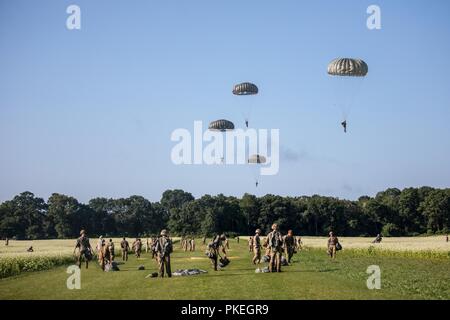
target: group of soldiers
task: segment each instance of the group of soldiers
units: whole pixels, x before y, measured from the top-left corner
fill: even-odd
[[[194,237],[182,237],[180,241],[181,247],[182,250],[186,252],[186,251],[190,251],[194,252],[195,250],[195,241]]]
[[[253,253],[252,263],[256,265],[261,263],[261,258],[262,250],[265,250],[265,256],[269,264],[268,268],[270,272],[281,272],[282,260],[285,259],[287,263],[291,263],[293,255],[302,249],[302,242],[300,237],[294,236],[292,230],[289,230],[286,235],[282,235],[277,224],[271,225],[271,232],[263,239],[261,236],[261,230],[257,229],[254,236],[249,237],[249,251]],[[158,275],[163,278],[165,274],[170,278],[172,274],[171,269],[170,256],[173,251],[173,244],[168,234],[167,230],[163,229],[158,237],[153,237],[146,240],[146,252],[151,252],[152,258],[156,258],[159,270]],[[206,247],[206,254],[210,260],[213,268],[216,271],[230,263],[227,257],[227,249],[230,248],[229,241],[225,234],[217,234],[206,246],[206,236],[204,240]],[[115,254],[115,248],[113,240],[105,241],[101,235],[96,247],[98,262],[103,271],[108,266],[113,265]],[[85,231],[86,230],[82,230],[76,244],[74,251],[78,248],[78,264],[81,269],[81,260],[84,258],[87,269],[89,261],[93,258],[94,254]],[[128,261],[128,254],[131,248],[134,251],[136,257],[140,258],[143,245],[142,241],[139,237],[132,243],[131,247],[124,236],[120,244],[122,253],[122,259],[124,262]],[[327,246],[329,254],[333,260],[340,246],[338,238],[330,231]],[[195,241],[193,237],[183,237],[181,240],[181,249],[185,251],[195,251]]]
[[[162,230],[159,237],[155,237],[147,241],[146,252],[151,251],[153,259],[155,256],[158,263],[160,277],[164,277],[164,273],[171,278],[170,255],[173,250],[172,241],[169,237],[166,230]],[[108,269],[114,267],[115,249],[113,240],[111,239],[107,242],[100,235],[96,248],[98,262],[102,270]],[[82,260],[85,260],[86,270],[88,267],[89,261],[91,261],[94,255],[90,242],[85,230],[81,230],[80,235],[76,242],[74,253],[78,248],[77,261],[78,265],[81,269]],[[125,236],[120,243],[122,254],[122,259],[124,262],[128,261],[128,253],[132,248],[137,258],[141,258],[142,246],[142,241],[139,237],[132,243],[131,248]]]
[[[300,237],[295,237],[290,229],[287,234],[283,236],[280,231],[277,224],[273,224],[271,227],[271,232],[262,241],[261,236],[261,230],[257,229],[254,236],[249,238],[249,252],[253,253],[252,263],[256,265],[261,262],[261,258],[262,250],[265,249],[265,256],[268,257],[269,263],[269,272],[281,272],[281,262],[283,253],[288,263],[290,263],[294,254],[301,249],[302,242]]]

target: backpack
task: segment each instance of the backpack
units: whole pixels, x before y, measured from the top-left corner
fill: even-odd
[[[338,242],[337,241],[336,247],[336,251],[338,251],[342,250],[342,247],[340,243]]]
[[[281,243],[280,244],[279,234],[275,232],[273,234],[272,232],[272,237],[270,239],[270,244],[271,248],[275,248],[277,249],[279,248]]]

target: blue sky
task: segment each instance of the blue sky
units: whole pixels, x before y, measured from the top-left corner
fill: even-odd
[[[26,190],[45,198],[56,192],[72,195],[84,202],[96,196],[123,197],[138,194],[156,202],[167,188],[180,188],[197,195],[222,193],[239,196],[246,192],[255,194],[306,195],[319,194],[354,199],[363,194],[371,195],[388,187],[423,186],[450,187],[450,95],[448,75],[450,68],[450,1],[309,1],[287,0],[277,1],[172,1],[44,1],[0,0],[0,202]],[[238,127],[243,125],[241,102],[230,93],[234,83],[250,81],[258,85],[260,93],[252,102],[251,125],[260,128],[279,128],[282,151],[279,175],[261,178],[260,186],[255,189],[253,175],[243,166],[174,166],[169,154],[175,143],[170,140],[171,131],[178,128],[193,129],[194,120],[212,121],[221,118],[231,119]],[[360,57],[369,64],[369,73],[357,95],[349,117],[349,134],[344,134],[340,126],[341,114],[334,106],[333,84],[326,72],[327,63],[337,57]],[[370,30],[366,28],[367,7],[372,4],[380,5],[382,30]],[[81,7],[81,30],[68,30],[66,9],[71,3]]]

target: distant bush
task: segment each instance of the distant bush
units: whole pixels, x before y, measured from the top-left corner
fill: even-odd
[[[381,233],[385,236],[390,237],[400,236],[401,234],[400,230],[399,229],[395,224],[391,223],[387,223],[387,224],[383,226]]]

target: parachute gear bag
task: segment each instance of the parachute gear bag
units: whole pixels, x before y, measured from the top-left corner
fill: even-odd
[[[219,259],[220,264],[219,262],[219,267],[222,268],[226,267],[228,264],[229,266],[230,260],[226,257],[222,258]]]
[[[120,271],[120,269],[119,269],[117,264],[114,260],[112,263],[107,263],[105,266],[104,272],[105,270],[105,272],[116,271]]]
[[[342,247],[340,243],[338,241],[336,244],[336,251],[338,251],[342,250]]]

